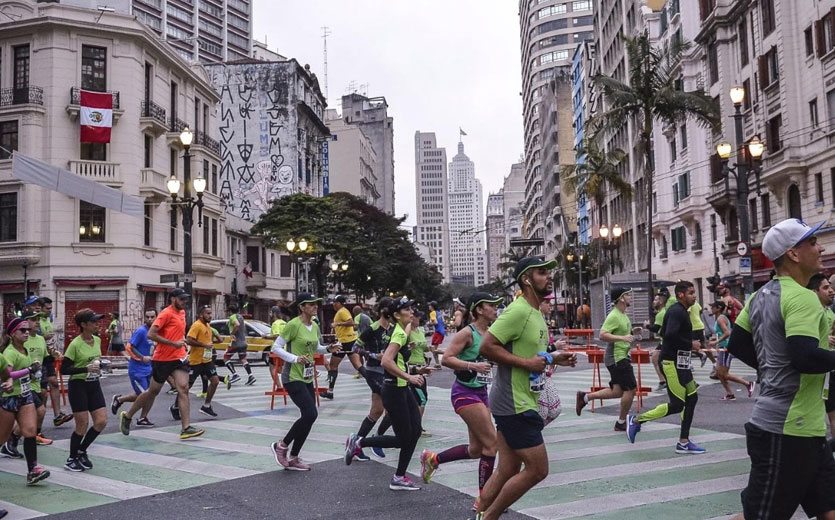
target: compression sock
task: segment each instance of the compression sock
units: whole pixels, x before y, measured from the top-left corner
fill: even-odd
[[[494,468],[496,456],[491,457],[482,455],[480,459],[479,466],[478,474],[479,480],[479,493],[483,489],[492,474]]]
[[[79,450],[86,452],[88,447],[92,444],[100,433],[100,431],[96,430],[91,426],[88,430],[84,437],[79,446]]]
[[[249,363],[244,363],[243,366],[247,374],[251,375],[252,373]]]
[[[458,460],[470,459],[468,448],[468,445],[462,444],[463,445],[458,445],[441,452],[437,454],[437,462],[441,464]]]
[[[26,460],[29,473],[33,470],[37,463],[37,445],[35,437],[28,437],[23,440],[24,453]]]
[[[79,447],[82,441],[83,437],[75,432],[71,433],[70,446],[70,458],[75,459],[78,455]]]
[[[328,370],[328,382],[329,390],[332,391],[334,389],[338,373],[338,370]]]
[[[231,374],[235,374],[236,372],[235,368],[231,360],[225,362],[224,365],[230,372]]]

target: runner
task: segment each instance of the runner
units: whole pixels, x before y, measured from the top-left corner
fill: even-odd
[[[110,314],[111,320],[107,328],[107,333],[110,338],[107,353],[108,356],[115,355],[122,355],[125,349],[123,336],[124,330],[123,326],[120,320],[119,312],[111,312]]]
[[[156,343],[152,358],[152,377],[149,388],[137,397],[128,412],[120,412],[120,430],[122,434],[129,435],[133,415],[147,405],[150,408],[169,376],[173,376],[178,394],[178,405],[181,416],[182,429],[179,438],[185,440],[202,435],[205,432],[190,425],[190,407],[188,391],[188,378],[189,374],[185,335],[185,308],[191,295],[181,288],[176,288],[169,295],[170,304],[156,318],[148,333],[148,338]]]
[[[429,372],[424,370],[427,366],[427,361],[426,354],[428,349],[428,345],[425,328],[422,326],[425,322],[423,314],[417,311],[414,311],[411,322],[411,331],[408,337],[410,354],[407,364],[409,374],[416,375]],[[410,386],[415,395],[416,401],[418,402],[421,418],[423,418],[426,405],[428,402],[428,389],[425,377],[423,385],[419,387]],[[420,431],[422,436],[431,436],[431,432],[423,428]]]
[[[341,350],[336,352],[331,355],[328,368],[328,391],[320,395],[327,399],[333,399],[333,393],[338,374],[338,367],[344,357],[348,355],[350,362],[355,369],[358,369],[360,365],[359,356],[352,352],[355,343],[358,337],[356,330],[356,326],[351,313],[346,306],[347,298],[343,295],[337,295],[334,300],[333,307],[336,312],[332,324],[337,340],[342,346]]]
[[[744,519],[789,519],[800,505],[808,517],[833,518],[835,512],[835,460],[826,439],[825,399],[827,392],[826,373],[835,370],[835,354],[828,346],[828,323],[818,298],[805,287],[811,277],[822,269],[821,256],[824,250],[815,236],[824,223],[811,227],[799,219],[787,219],[771,227],[762,241],[762,253],[774,263],[777,276],[762,287],[749,298],[734,325],[728,347],[729,352],[746,364],[758,370],[760,391],[755,401],[750,421],[745,424],[747,448],[751,463],[748,485],[741,494]]]
[[[731,333],[731,324],[729,319],[724,313],[726,309],[724,301],[719,300],[710,304],[712,314],[714,317],[714,337],[709,341],[709,346],[718,350],[718,362],[716,370],[716,374],[725,391],[725,395],[720,399],[725,400],[735,400],[735,396],[728,381],[737,383],[744,386],[748,392],[748,397],[752,398],[755,386],[755,382],[751,382],[729,373],[729,370],[733,356],[727,352],[728,339]]]
[[[47,297],[40,297],[39,302],[41,306],[40,317],[38,324],[39,333],[43,336],[46,341],[48,354],[44,361],[42,370],[43,376],[41,383],[43,391],[47,393],[53,410],[53,426],[58,427],[73,419],[72,415],[63,413],[61,405],[60,391],[54,362],[61,359],[62,355],[57,348],[57,343],[52,320],[53,301]]]
[[[189,354],[189,363],[191,370],[189,381],[189,389],[193,386],[198,377],[209,379],[209,385],[204,402],[200,409],[200,412],[211,417],[218,417],[212,408],[211,402],[219,383],[219,379],[213,360],[213,348],[214,338],[210,324],[212,317],[212,310],[210,306],[204,305],[198,310],[198,319],[194,322],[189,330],[186,340],[190,347]],[[175,401],[174,407],[178,408]]]
[[[354,322],[356,326],[356,330],[358,337],[361,337],[364,332],[371,326],[372,322],[371,318],[366,314],[364,312],[363,308],[359,305],[355,305],[352,310],[352,313],[354,317]],[[363,376],[358,369],[354,375],[355,380]],[[362,355],[359,358],[359,363],[363,362]]]
[[[527,257],[517,263],[514,270],[514,280],[522,287],[522,295],[510,304],[491,326],[480,342],[480,354],[499,366],[489,396],[490,407],[497,427],[498,466],[485,485],[480,496],[477,519],[496,520],[509,507],[549,474],[548,455],[541,432],[545,423],[539,413],[538,396],[545,383],[545,370],[549,364],[573,366],[577,363],[575,354],[561,353],[554,356],[547,353],[548,330],[539,308],[540,303],[553,289],[551,271],[558,265],[555,260],[546,261],[543,257]]]
[[[434,473],[441,464],[464,459],[480,459],[478,469],[478,488],[480,494],[494,469],[496,454],[496,432],[490,413],[487,387],[492,379],[492,365],[480,355],[480,342],[497,316],[497,306],[503,299],[483,292],[475,292],[470,297],[462,315],[462,329],[454,335],[445,352],[443,364],[453,370],[456,378],[451,389],[452,407],[467,425],[469,442],[445,450],[439,453],[426,449],[421,453],[422,479],[429,484]],[[477,511],[479,498],[477,497],[473,507]]]
[[[601,327],[600,340],[607,343],[604,358],[604,362],[610,374],[609,388],[589,393],[578,391],[576,395],[575,413],[580,416],[583,408],[593,399],[620,398],[620,410],[619,417],[614,426],[614,431],[626,431],[626,418],[632,406],[637,388],[637,384],[630,358],[630,349],[636,338],[633,334],[631,321],[626,312],[632,301],[632,290],[625,288],[616,288],[611,291],[611,300],[614,306]]]
[[[694,285],[688,281],[679,281],[674,288],[677,303],[668,308],[662,328],[662,336],[661,365],[667,384],[669,403],[663,403],[648,411],[636,416],[631,414],[627,417],[627,436],[630,443],[634,443],[642,423],[663,418],[669,415],[682,413],[680,436],[675,448],[676,454],[704,454],[706,450],[689,440],[689,432],[698,398],[697,387],[691,369],[691,351],[698,343],[693,337],[691,317],[687,310],[696,302],[696,293]]]
[[[669,306],[674,302],[670,300],[669,290],[665,287],[661,287],[658,291],[653,301],[653,307],[655,311],[655,316],[652,323],[648,320],[644,321],[644,326],[654,334],[659,335],[662,327],[664,317]],[[666,382],[660,364],[661,343],[660,341],[651,355],[651,360],[656,373],[659,379],[659,384],[656,388],[656,392],[666,389]]]
[[[835,314],[832,309],[833,300],[835,299],[835,289],[827,279],[823,273],[817,273],[811,277],[809,282],[806,287],[815,292],[824,308],[824,312],[827,323],[828,336],[827,339],[830,349],[835,348],[835,336],[833,336],[833,324],[835,321]],[[830,391],[825,403],[825,409],[830,427],[830,447],[835,446],[835,409],[835,391]],[[835,373],[830,373],[830,382]]]
[[[377,307],[378,321],[372,323],[359,337],[355,349],[360,356],[366,360],[365,366],[360,366],[358,371],[365,380],[371,391],[371,405],[368,415],[363,420],[356,434],[357,438],[365,438],[370,432],[374,425],[384,413],[384,408],[381,396],[385,371],[381,364],[382,356],[388,346],[395,327],[390,307],[392,302],[391,298],[385,296],[379,300]],[[345,461],[349,465],[353,459],[364,462],[370,460],[368,456],[360,448],[353,456],[351,461]],[[385,454],[381,447],[372,448],[377,457],[384,458]]]
[[[712,352],[703,352],[705,344],[705,333],[704,335],[705,325],[702,316],[702,307],[698,301],[695,301],[688,310],[688,313],[691,321],[692,333],[692,340],[699,343],[693,345],[693,351],[700,359],[701,365],[703,368],[709,358],[713,365],[711,372],[711,378],[716,378],[716,359]]]
[[[465,308],[464,304],[462,302],[459,298],[453,298],[454,309],[452,325],[455,331],[459,331],[464,326],[463,319]]]
[[[248,375],[248,378],[245,384],[249,386],[253,385],[257,380],[252,373],[247,358],[247,331],[244,318],[239,312],[239,306],[233,303],[228,306],[228,311],[231,313],[228,319],[228,326],[231,339],[230,344],[223,356],[223,363],[230,372],[224,379],[227,389],[231,389],[232,384],[241,380],[240,376],[236,372],[234,365],[231,359],[236,353],[238,358]]]
[[[446,330],[442,312],[438,306],[437,302],[433,302],[428,303],[429,313],[429,322],[433,327],[434,331],[431,340],[430,350],[434,359],[434,364],[435,368],[442,368],[439,359],[439,349],[444,340],[446,334]]]
[[[315,376],[314,357],[317,353],[333,352],[339,350],[339,345],[324,346],[320,344],[319,326],[312,320],[318,311],[318,304],[323,300],[308,293],[300,293],[297,297],[296,304],[299,314],[288,322],[281,335],[275,341],[271,351],[285,361],[281,376],[283,385],[295,405],[299,408],[301,415],[295,422],[281,441],[272,443],[271,447],[276,462],[287,470],[308,471],[313,468],[298,456],[318,416],[315,398],[313,380]]]
[[[401,448],[395,474],[389,484],[389,489],[396,491],[413,491],[421,489],[405,474],[421,433],[421,419],[417,401],[413,391],[409,389],[408,384],[418,387],[422,386],[424,381],[423,375],[429,373],[431,369],[425,368],[415,375],[408,374],[406,360],[409,356],[409,336],[414,302],[405,296],[391,301],[389,309],[396,322],[390,341],[383,355],[381,363],[385,371],[384,382],[381,395],[384,407],[390,419],[395,435],[391,436],[387,435],[362,438],[355,434],[351,435],[346,443],[345,461],[348,465],[362,447]]]
[[[733,296],[729,288],[724,283],[720,283],[717,287],[717,292],[726,306],[727,314],[732,325],[734,324],[738,315],[744,306],[741,301]]]
[[[75,422],[75,429],[70,438],[70,453],[64,468],[75,473],[94,468],[87,454],[87,450],[107,425],[106,404],[100,384],[101,366],[101,356],[100,321],[104,316],[86,308],[76,312],[74,320],[80,332],[67,347],[61,369],[62,373],[70,376],[68,386],[68,395]],[[88,428],[89,421],[88,416],[92,418],[93,424]]]
[[[273,306],[270,313],[271,317],[271,335],[276,337],[280,336],[283,329],[286,324],[286,317],[280,307],[276,306]]]
[[[0,440],[7,439],[17,421],[23,438],[24,454],[27,465],[26,485],[33,485],[49,477],[51,473],[37,463],[37,418],[31,386],[31,378],[40,370],[40,366],[32,363],[24,344],[29,335],[29,321],[21,318],[15,318],[10,320],[6,326],[5,332],[8,339],[6,345],[0,345],[6,368],[10,373],[13,383],[10,388],[8,381],[4,381],[2,397],[0,401]]]
[[[145,311],[143,324],[135,330],[126,346],[126,353],[128,357],[128,376],[135,394],[129,395],[114,394],[111,403],[111,412],[115,416],[123,403],[136,401],[137,397],[149,389],[152,372],[151,362],[151,352],[154,344],[148,339],[148,332],[156,317],[156,311],[151,309]],[[155,426],[148,418],[148,413],[153,402],[148,400],[142,409],[140,418],[135,422],[139,426]]]

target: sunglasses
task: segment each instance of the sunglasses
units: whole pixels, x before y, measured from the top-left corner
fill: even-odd
[[[28,327],[22,327],[15,330],[18,332],[25,332],[27,333],[31,331],[32,329]]]

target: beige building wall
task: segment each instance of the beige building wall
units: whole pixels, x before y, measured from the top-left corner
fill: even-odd
[[[377,168],[379,163],[376,152],[371,141],[363,132],[360,126],[345,123],[335,110],[326,110],[326,123],[335,139],[329,143],[330,193],[341,191],[347,192],[362,198],[367,203],[382,209],[381,193],[377,190],[378,182]]]

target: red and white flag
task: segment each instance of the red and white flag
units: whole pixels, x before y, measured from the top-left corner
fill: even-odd
[[[252,278],[253,276],[253,272],[251,262],[247,262],[242,271],[242,275],[243,274],[248,278]]]
[[[112,94],[80,90],[80,141],[83,143],[109,143],[111,139],[112,115]]]

